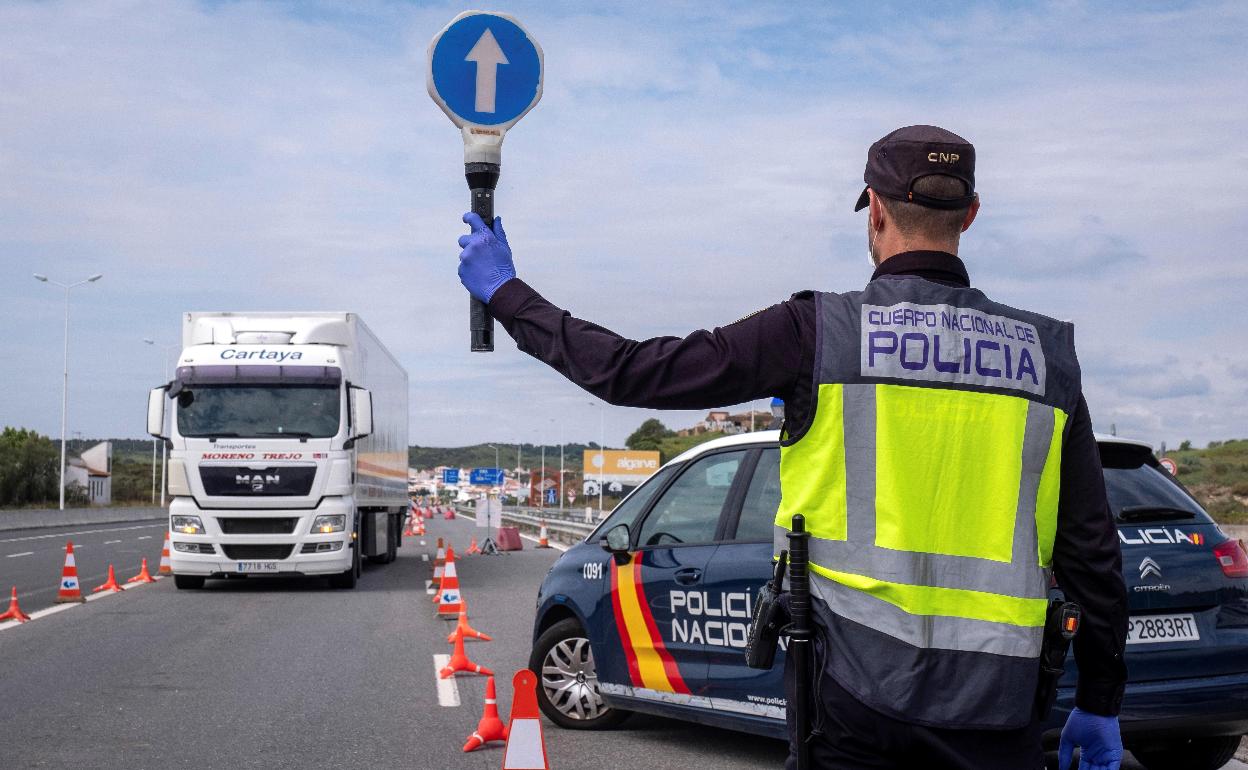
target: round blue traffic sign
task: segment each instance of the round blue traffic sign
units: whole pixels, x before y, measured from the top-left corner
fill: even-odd
[[[459,16],[432,41],[429,54],[429,92],[457,125],[508,126],[518,120],[540,99],[542,84],[542,52],[540,47],[514,19],[498,14],[468,12]]]

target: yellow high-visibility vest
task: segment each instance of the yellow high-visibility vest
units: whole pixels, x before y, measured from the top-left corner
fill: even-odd
[[[873,280],[863,292],[816,295],[818,347],[811,414],[807,425],[787,426],[781,452],[782,501],[776,520],[776,550],[786,547],[793,514],[803,513],[809,533],[813,602],[827,645],[824,664],[837,682],[870,707],[903,720],[941,727],[1010,728],[1028,724],[1034,701],[1058,512],[1061,452],[1065,427],[1081,394],[1072,325],[990,301],[978,290],[945,286],[916,277]]]

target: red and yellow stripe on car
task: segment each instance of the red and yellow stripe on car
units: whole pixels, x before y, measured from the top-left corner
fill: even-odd
[[[612,559],[611,566],[611,585],[614,614],[627,662],[632,686],[661,691],[689,694],[689,690],[682,678],[674,659],[668,651],[659,632],[645,595],[642,573],[641,554],[635,552],[623,566]]]

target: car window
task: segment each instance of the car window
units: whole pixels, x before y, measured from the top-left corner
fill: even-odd
[[[734,539],[738,541],[771,541],[775,517],[781,500],[779,467],[780,461],[780,451],[777,447],[762,450],[743,503]]]
[[[709,455],[692,462],[658,500],[642,524],[638,542],[638,546],[713,542],[722,508],[746,452],[743,450]]]
[[[1159,507],[1191,512],[1196,518],[1204,520],[1207,516],[1198,503],[1168,476],[1147,462],[1151,453],[1147,449],[1130,446],[1118,446],[1101,444],[1100,451],[1108,500],[1112,513],[1118,517],[1124,508],[1139,507]]]
[[[681,465],[670,465],[662,468],[616,506],[596,532],[604,533],[618,524],[628,524],[630,529],[634,529],[636,520],[656,493],[676,471]]]

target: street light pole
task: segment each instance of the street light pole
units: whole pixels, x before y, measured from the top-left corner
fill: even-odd
[[[60,440],[61,444],[59,482],[59,509],[64,511],[65,505],[66,434],[67,426],[68,359],[69,306],[70,292],[72,288],[99,280],[103,274],[96,274],[86,279],[70,284],[50,280],[46,275],[34,274],[35,279],[41,282],[49,283],[63,288],[65,293],[64,336],[62,407]]]
[[[564,475],[565,471],[564,456],[564,446],[565,442],[564,429],[564,424],[560,420],[560,472],[558,490],[560,515],[562,516],[564,511],[564,501],[566,496],[564,486]]]

